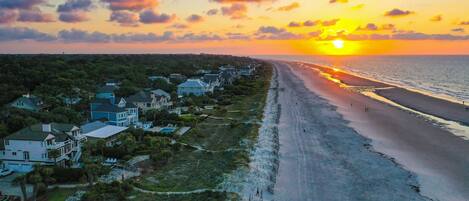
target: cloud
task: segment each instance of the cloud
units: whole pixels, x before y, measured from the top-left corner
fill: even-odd
[[[228,33],[226,34],[228,39],[235,40],[250,40],[251,38],[250,36],[242,33]]]
[[[196,14],[192,14],[194,15],[191,15],[187,18],[186,19],[187,22],[194,23],[202,22],[204,20],[202,16]]]
[[[173,15],[164,14],[159,14],[155,12],[152,10],[147,10],[140,13],[140,22],[147,24],[156,23],[168,23],[174,20],[176,17],[173,13]]]
[[[139,18],[140,17],[136,14],[131,12],[125,11],[113,11],[111,14],[109,21],[116,22],[120,24],[121,26],[134,27],[138,26]]]
[[[88,19],[87,15],[84,12],[80,11],[74,11],[72,12],[66,12],[60,13],[59,18],[60,21],[68,23],[76,23],[81,22],[89,20]]]
[[[64,4],[60,4],[57,9],[58,12],[70,12],[80,10],[85,11],[89,11],[92,7],[92,1],[90,0],[67,0]]]
[[[331,26],[336,25],[339,20],[340,22],[340,19],[332,19],[330,20],[322,21],[321,24],[323,26]]]
[[[395,17],[406,16],[411,14],[415,14],[413,13],[415,12],[407,10],[405,11],[400,9],[394,8],[396,9],[393,9],[389,11],[385,12],[384,16]]]
[[[332,4],[333,3],[348,3],[348,0],[331,0],[328,2]]]
[[[463,21],[458,24],[460,25],[469,25],[469,21]]]
[[[45,33],[40,32],[36,30],[28,28],[10,27],[0,27],[0,41],[14,41],[23,40],[44,41],[52,41],[56,39],[56,37]]]
[[[174,35],[173,32],[166,31],[162,35],[158,35],[153,33],[141,34],[135,34],[131,33],[125,34],[118,34],[112,35],[112,40],[115,42],[127,43],[132,42],[159,42],[168,41],[174,39]]]
[[[373,23],[369,23],[363,27],[361,27],[361,26],[356,29],[359,30],[372,31],[385,30],[391,30],[395,29],[395,25],[393,24],[384,24],[380,26],[377,25]]]
[[[288,27],[301,27],[301,24],[297,22],[290,22],[288,25]]]
[[[108,4],[109,8],[113,11],[123,10],[134,11],[140,11],[154,8],[158,5],[158,1],[156,0],[100,0],[103,2]]]
[[[318,22],[319,21],[314,21],[308,20],[304,22],[303,21],[303,26],[311,27],[312,26],[316,26]]]
[[[437,16],[432,16],[434,17],[430,18],[430,21],[438,22],[443,20],[443,19],[442,15],[435,15]]]
[[[45,0],[0,0],[0,8],[13,9],[27,9],[25,10],[31,9],[36,6],[41,4],[45,2]]]
[[[180,29],[184,29],[189,28],[189,26],[185,24],[177,23],[175,24],[174,24],[168,27],[169,28]]]
[[[19,15],[17,19],[17,21],[24,22],[53,22],[55,21],[53,16],[51,14],[47,14],[43,13],[37,8],[36,9],[28,10],[21,10],[19,11]]]
[[[217,15],[218,13],[218,9],[211,9],[207,11],[206,14],[210,16]]]
[[[238,3],[235,3],[228,7],[222,7],[221,10],[223,15],[226,16],[230,16],[232,20],[233,19],[242,19],[247,17],[247,10],[248,10],[246,5]]]
[[[276,10],[281,11],[290,11],[296,9],[300,7],[300,4],[298,2],[294,2],[290,4],[285,6],[280,7]]]
[[[107,34],[100,32],[91,32],[80,30],[74,29],[70,29],[72,30],[63,30],[58,33],[58,38],[64,41],[65,42],[77,42],[96,43],[102,43],[111,42],[111,36]]]
[[[278,28],[273,26],[261,26],[256,33],[257,36],[256,39],[263,40],[293,40],[302,39],[305,37],[304,36],[297,34],[289,32],[282,28]]]
[[[8,9],[0,9],[0,24],[5,24],[10,23],[15,22],[18,16],[18,12],[16,10]]]
[[[218,35],[214,34],[202,34],[186,33],[188,34],[184,34],[184,35],[177,38],[178,41],[214,41],[223,40],[223,38]]]
[[[465,32],[464,28],[456,28],[454,29],[450,30],[453,32]]]

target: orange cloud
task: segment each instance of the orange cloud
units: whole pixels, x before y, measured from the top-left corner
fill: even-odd
[[[300,4],[297,2],[293,2],[295,3],[292,3],[288,5],[280,7],[276,10],[280,11],[290,11],[296,9],[300,7]]]

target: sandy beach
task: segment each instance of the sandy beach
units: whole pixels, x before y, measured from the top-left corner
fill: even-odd
[[[346,90],[338,85],[320,76],[318,72],[309,66],[283,62],[274,62],[279,74],[279,102],[282,108],[279,125],[280,153],[278,174],[274,194],[275,200],[451,200],[469,200],[469,156],[469,142],[415,115],[384,103],[372,99],[351,90]],[[437,104],[442,117],[464,121],[465,117],[452,112],[461,110],[458,104],[453,105],[434,101],[432,97],[421,97],[421,95],[398,95],[407,93],[402,91],[383,95],[404,104],[408,100],[428,102],[422,105],[421,111],[430,111]],[[368,80],[341,72],[335,77],[350,85],[385,87],[389,85]]]

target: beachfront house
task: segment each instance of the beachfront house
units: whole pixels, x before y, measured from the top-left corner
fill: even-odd
[[[134,125],[138,122],[139,118],[139,111],[137,106],[133,104],[128,102],[123,98],[118,98],[117,101],[112,101],[115,99],[97,99],[90,104],[91,121],[101,121],[105,122],[110,125],[121,126],[127,126]]]
[[[167,83],[171,83],[169,78],[162,76],[150,76],[147,78],[151,81],[154,81],[161,80]]]
[[[50,165],[56,164],[60,166],[69,166],[78,161],[81,155],[81,151],[82,145],[86,138],[81,132],[79,127],[70,124],[50,123],[44,123],[40,124],[36,124],[22,129],[4,138],[2,150],[0,153],[0,158],[3,167],[18,172],[29,172],[33,170],[33,164]]]
[[[171,100],[171,96],[166,92],[160,89],[156,89],[158,90],[146,91],[141,91],[125,99],[129,102],[135,105],[139,108],[144,112],[149,110],[154,109],[158,110],[167,108],[171,106],[172,104]]]
[[[39,111],[45,107],[44,103],[40,98],[33,95],[27,94],[26,94],[22,96],[14,100],[14,101],[9,104],[11,107],[15,107],[15,108],[27,110],[35,112]]]
[[[199,79],[190,79],[185,82],[178,85],[177,94],[180,96],[186,96],[191,95],[200,96],[204,95],[209,92],[212,92],[209,85]]]
[[[187,77],[181,74],[175,73],[174,74],[170,74],[169,78],[170,80],[170,82],[175,83],[179,83],[183,82],[187,80]]]
[[[211,90],[213,90],[221,86],[221,78],[220,74],[205,74],[202,79],[202,80],[210,86]]]
[[[118,137],[124,133],[124,131],[128,129],[128,127],[116,126],[112,125],[108,125],[104,123],[99,121],[95,121],[95,122],[88,123],[81,126],[81,128],[83,135],[87,137],[88,140],[92,142],[95,141],[100,140],[104,140],[106,146],[110,147],[116,144],[117,142]]]
[[[244,76],[249,76],[253,75],[253,73],[255,69],[256,68],[254,68],[250,66],[245,66],[247,67],[240,68],[239,71],[239,75]]]

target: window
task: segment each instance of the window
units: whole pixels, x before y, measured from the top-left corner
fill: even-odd
[[[12,152],[12,155],[15,156],[16,156],[16,152]]]
[[[29,160],[30,159],[29,152],[26,151],[24,152],[23,153],[24,160]]]
[[[5,145],[9,145],[9,140],[5,140]]]

